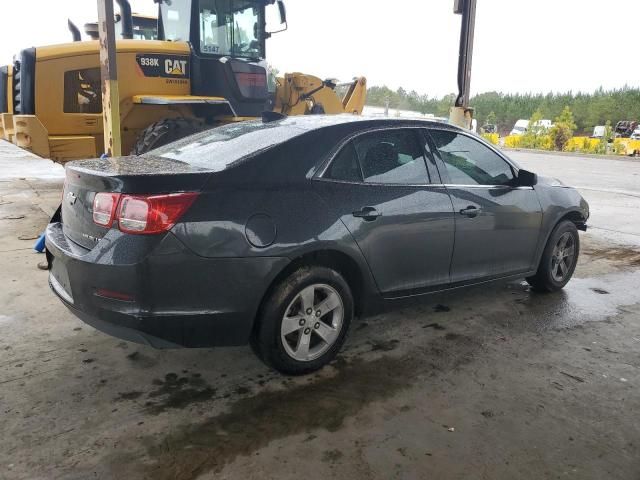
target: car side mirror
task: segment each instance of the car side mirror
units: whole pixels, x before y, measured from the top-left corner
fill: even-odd
[[[538,179],[537,174],[523,169],[519,170],[517,180],[518,186],[529,187],[533,187],[538,183]]]

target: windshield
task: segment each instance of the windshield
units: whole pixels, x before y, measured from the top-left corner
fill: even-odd
[[[133,38],[140,40],[157,40],[157,19],[150,17],[145,17],[139,16],[134,14],[133,19]]]
[[[162,0],[160,9],[165,38],[170,41],[188,41],[198,39],[200,53],[209,54],[257,59],[264,58],[263,46],[264,42],[264,0]],[[198,20],[199,35],[190,35],[191,19],[191,7],[195,7]]]
[[[260,2],[243,0],[199,0],[200,37],[200,49],[203,54],[230,55],[236,57],[263,58],[261,27],[264,23]]]

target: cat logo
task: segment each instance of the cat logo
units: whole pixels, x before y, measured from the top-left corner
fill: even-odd
[[[186,76],[186,72],[187,60],[167,59],[165,61],[165,73],[169,75],[182,76]]]
[[[177,79],[188,79],[190,74],[189,56],[178,55],[165,55],[161,54],[147,55],[138,54],[136,57],[140,73],[146,77],[166,78]]]

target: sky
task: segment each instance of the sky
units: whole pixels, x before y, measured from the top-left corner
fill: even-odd
[[[476,36],[471,84],[472,94],[493,91],[511,92],[592,91],[600,87],[640,86],[640,63],[637,56],[637,29],[640,16],[640,0],[477,0]],[[281,72],[300,72],[347,81],[356,76],[367,76],[369,85],[386,85],[394,89],[401,87],[434,96],[455,92],[460,28],[460,16],[453,14],[453,0],[286,0],[289,30],[274,35],[267,43],[267,60]],[[65,19],[70,18],[80,26],[97,17],[96,0],[21,0],[1,2],[0,27],[0,62],[7,63],[21,48],[70,41]],[[142,13],[154,13],[156,7],[152,0],[131,0],[133,10]]]

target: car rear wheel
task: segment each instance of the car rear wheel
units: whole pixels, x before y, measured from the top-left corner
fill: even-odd
[[[268,365],[285,374],[297,375],[309,373],[319,369],[334,359],[343,344],[353,316],[354,304],[350,288],[340,273],[332,269],[318,266],[309,266],[298,269],[274,288],[262,307],[252,339],[252,346],[257,355]]]
[[[575,270],[579,254],[580,244],[580,240],[576,226],[570,221],[562,221],[556,227],[552,233],[547,243],[540,262],[537,273],[533,276],[526,279],[527,281],[535,290],[543,292],[553,292],[562,289],[570,280]]]
[[[141,132],[131,152],[132,155],[139,155],[143,154],[172,142],[203,130],[205,128],[201,121],[193,118],[170,118],[161,120],[150,125]]]

